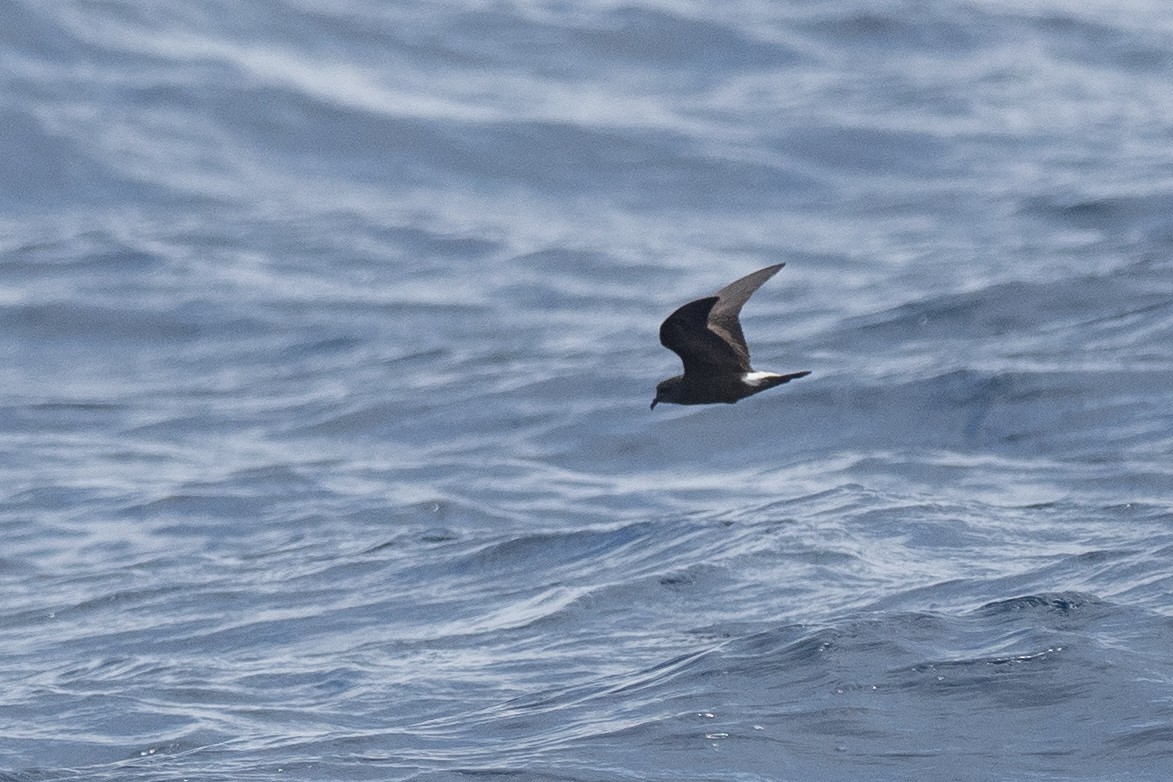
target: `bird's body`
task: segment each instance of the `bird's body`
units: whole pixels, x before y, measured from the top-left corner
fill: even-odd
[[[684,374],[659,382],[652,407],[661,402],[686,405],[735,402],[743,398],[807,375],[808,371],[782,374],[752,370],[749,353],[738,318],[742,306],[761,285],[780,270],[784,264],[778,264],[755,272],[732,283],[714,295],[685,304],[670,315],[660,327],[661,344],[680,355],[684,368]]]

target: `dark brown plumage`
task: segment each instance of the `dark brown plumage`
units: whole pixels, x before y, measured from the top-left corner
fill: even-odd
[[[683,363],[684,374],[659,382],[651,408],[661,402],[679,404],[733,403],[743,398],[808,375],[809,371],[781,374],[754,371],[750,364],[749,351],[739,321],[741,308],[753,293],[785,265],[777,264],[752,273],[721,289],[716,295],[696,300],[682,306],[672,313],[660,326],[660,342],[679,355]]]

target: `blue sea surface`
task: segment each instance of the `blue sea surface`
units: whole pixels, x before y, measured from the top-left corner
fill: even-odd
[[[1173,780],[1173,5],[1161,0],[515,1],[245,0],[5,0],[0,38],[0,779],[6,782],[212,780],[869,781]],[[731,406],[648,408],[657,382],[680,371],[657,332],[668,312],[751,271],[785,262],[742,313],[756,369],[812,375]]]

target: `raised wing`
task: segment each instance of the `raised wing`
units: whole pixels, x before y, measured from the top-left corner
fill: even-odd
[[[755,291],[782,268],[785,264],[778,264],[764,268],[739,279],[720,290],[716,295],[717,301],[708,316],[708,327],[730,345],[731,350],[736,353],[746,371],[750,370],[749,351],[739,321],[739,314],[742,307]]]
[[[697,300],[681,306],[666,319],[660,327],[660,340],[663,345],[679,355],[683,363],[685,374],[731,371],[742,372],[750,371],[748,361],[724,338],[710,329],[711,313],[720,300],[719,295]]]

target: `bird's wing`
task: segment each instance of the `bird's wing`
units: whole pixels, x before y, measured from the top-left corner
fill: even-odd
[[[785,264],[777,264],[759,270],[739,279],[720,290],[716,295],[717,300],[708,317],[708,327],[730,345],[731,349],[736,353],[747,371],[749,367],[749,351],[739,321],[739,314],[742,307],[752,294],[763,284],[780,270]]]
[[[711,313],[719,301],[719,296],[712,296],[685,304],[672,313],[660,326],[660,340],[663,345],[679,355],[683,363],[685,374],[696,373],[704,374],[715,371],[749,371],[749,366],[728,341],[710,329]]]

